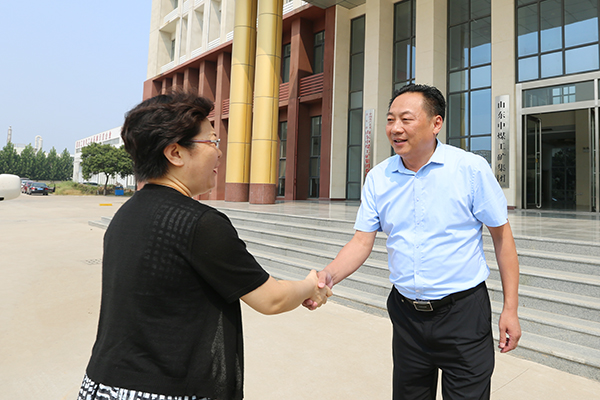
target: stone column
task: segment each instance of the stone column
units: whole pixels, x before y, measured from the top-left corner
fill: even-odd
[[[255,71],[256,31],[257,0],[236,0],[234,35],[232,52],[230,102],[228,138],[227,148],[225,201],[242,202],[248,201],[250,176],[250,147],[252,127],[253,87]]]

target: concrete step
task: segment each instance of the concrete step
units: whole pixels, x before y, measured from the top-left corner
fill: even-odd
[[[524,335],[518,348],[513,354],[556,368],[600,381],[600,274],[600,244],[564,240],[553,240],[516,236],[515,240],[521,266],[520,287],[520,318]],[[332,220],[313,216],[286,215],[263,212],[222,209],[229,217],[252,253],[268,272],[278,279],[303,279],[310,270],[324,268],[353,236],[353,221]],[[371,257],[353,274],[335,287],[332,301],[371,313],[387,317],[386,302],[391,286],[387,264],[386,235],[379,232]],[[492,302],[493,320],[496,325],[502,307],[502,296],[500,278],[492,243],[488,233],[484,229],[484,249],[491,273],[487,283]],[[109,217],[89,224],[106,228],[110,221]],[[494,336],[498,334],[494,324]]]

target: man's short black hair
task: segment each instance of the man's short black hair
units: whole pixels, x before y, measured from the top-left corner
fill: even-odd
[[[445,114],[446,102],[444,96],[436,87],[422,84],[408,84],[395,91],[389,104],[388,111],[394,100],[399,96],[405,93],[412,93],[416,92],[422,94],[424,98],[425,106],[429,116],[433,117],[437,115],[441,116],[443,121],[445,118]]]

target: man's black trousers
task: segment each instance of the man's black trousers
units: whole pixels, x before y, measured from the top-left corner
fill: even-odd
[[[494,367],[494,347],[491,326],[491,312],[490,301],[486,287],[483,283],[476,291],[466,297],[451,302],[430,312],[418,310],[393,287],[387,303],[389,313],[393,326],[393,357],[394,361],[393,384],[393,400],[435,400],[439,368],[442,372],[442,393],[445,400],[489,399],[491,377]]]

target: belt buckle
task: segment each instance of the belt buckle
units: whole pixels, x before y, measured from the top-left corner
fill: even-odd
[[[425,312],[429,312],[433,311],[433,308],[430,301],[418,300],[416,300],[412,302],[414,306],[417,311]]]

